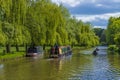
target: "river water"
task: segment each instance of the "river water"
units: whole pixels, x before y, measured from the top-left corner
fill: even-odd
[[[71,56],[61,58],[57,59],[52,59],[42,58],[24,58],[8,61],[4,62],[0,62],[0,80],[120,80],[120,56],[118,55],[108,55],[106,49],[106,47],[99,47],[101,46],[97,47],[100,49],[97,56],[92,55],[92,50],[93,52],[94,48],[92,49],[82,50],[78,50],[78,49],[73,51],[73,55]]]

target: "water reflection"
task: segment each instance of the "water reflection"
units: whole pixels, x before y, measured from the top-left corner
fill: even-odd
[[[91,63],[93,64],[87,64],[83,67],[85,68],[81,70],[83,71],[80,70],[76,73],[77,74],[68,79],[71,80],[119,80],[120,79],[120,75],[117,74],[120,74],[120,70],[113,67],[113,65],[114,63],[112,65],[111,64],[109,60],[109,58],[110,58],[110,60],[112,58],[111,63],[112,62],[114,62],[114,61],[112,57],[109,57],[107,54],[107,52],[105,48],[101,47],[100,46],[100,51],[98,52],[99,54],[93,58],[92,59]],[[116,63],[114,64],[118,64],[119,66],[119,69],[120,67],[120,63]],[[120,59],[116,59],[116,58],[115,56],[115,60],[118,60]]]
[[[95,49],[93,49],[82,51],[79,50],[73,51],[75,53],[71,56],[60,58],[52,59],[36,58],[38,59],[30,58],[25,58],[17,60],[1,63],[0,68],[0,80],[119,80],[120,78],[120,56],[118,55],[107,55],[106,49],[102,47],[98,47],[100,48],[100,50],[97,56],[93,56],[90,52],[91,52]],[[85,53],[86,52],[88,53]]]
[[[0,64],[0,70],[5,66],[2,64]]]

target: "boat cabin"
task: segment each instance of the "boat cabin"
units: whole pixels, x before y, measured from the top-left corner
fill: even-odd
[[[43,54],[44,50],[43,52],[43,47],[41,46],[38,46],[34,47],[29,47],[27,50],[26,56],[29,57],[36,56],[40,54]]]
[[[72,50],[70,46],[54,46],[56,47],[51,47],[50,52],[50,56],[51,58],[55,58],[60,57],[65,55],[66,56],[71,55],[72,54]]]

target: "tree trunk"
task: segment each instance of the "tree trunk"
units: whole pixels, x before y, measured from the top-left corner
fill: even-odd
[[[43,46],[43,50],[45,50],[46,49],[46,45],[44,44]]]
[[[19,47],[16,43],[16,51],[19,52]]]
[[[10,44],[6,44],[6,52],[9,53],[11,52],[10,47],[11,47]]]
[[[27,53],[27,48],[28,48],[27,44],[25,44],[25,50]]]
[[[74,47],[74,43],[72,43],[72,49]]]

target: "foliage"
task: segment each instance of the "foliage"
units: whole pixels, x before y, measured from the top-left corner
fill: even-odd
[[[3,22],[2,25],[2,30],[6,37],[6,41],[7,39],[6,44],[10,44],[8,43],[12,44],[13,43],[14,31],[15,28],[14,28],[13,24],[11,24],[7,22]]]
[[[100,42],[101,43],[106,43],[106,29],[99,28],[95,28],[93,29],[97,37],[98,35]]]
[[[69,12],[67,8],[66,8],[61,4],[62,5],[58,5],[56,4],[51,2],[51,0],[0,0],[0,37],[1,39],[0,44],[5,45],[6,45],[6,49],[9,49],[10,46],[8,45],[20,45],[18,46],[25,44],[29,45],[34,44],[35,46],[40,45],[53,45],[56,43],[59,45],[76,45],[88,47],[95,46],[99,44],[99,38],[96,36],[90,23],[85,23],[80,20],[78,20],[74,17],[71,17]]]
[[[120,32],[119,32],[115,34],[114,40],[116,44],[116,45],[120,45]]]
[[[118,51],[118,47],[115,45],[109,45],[108,50],[111,51]]]
[[[4,45],[6,42],[6,37],[2,29],[2,22],[0,22],[0,45]]]
[[[109,20],[108,27],[107,25],[107,30],[106,35],[107,33],[106,37],[108,45],[109,44],[115,44],[116,43],[115,39],[116,40],[118,35],[116,37],[116,33],[117,34],[119,34],[120,30],[120,25],[119,27],[120,23],[120,17],[116,18],[118,17],[113,18],[115,17],[111,17]]]
[[[112,49],[116,51],[120,52],[120,17],[111,17],[109,20],[106,33],[107,35],[106,36],[107,38],[106,39],[108,44],[110,44],[117,45],[115,46],[112,48],[113,47],[109,48]]]
[[[94,30],[95,34],[99,37],[101,37],[101,35],[104,29],[100,28],[94,28]]]

